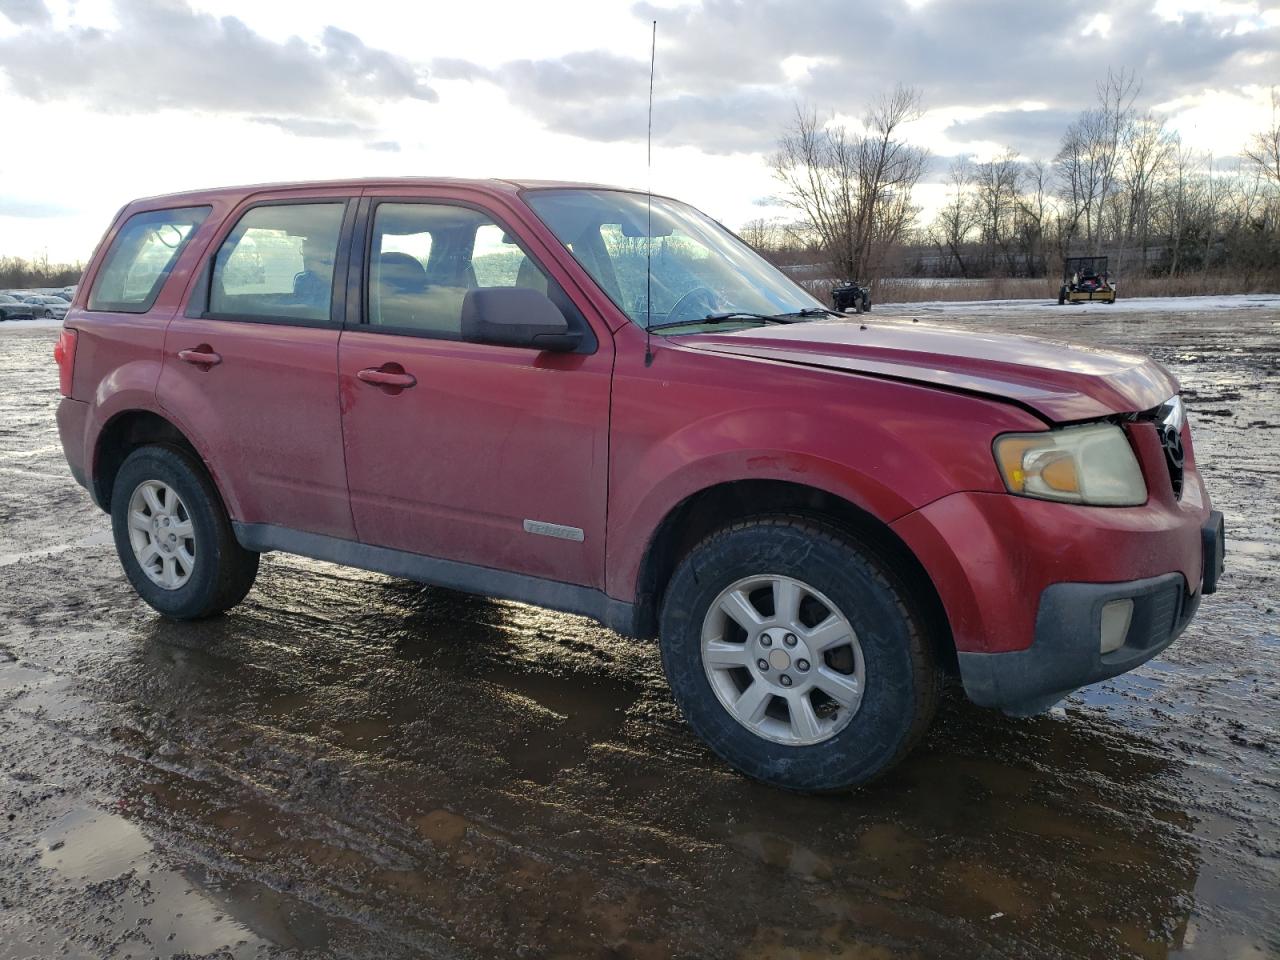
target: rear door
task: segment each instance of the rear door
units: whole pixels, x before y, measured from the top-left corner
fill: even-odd
[[[549,252],[513,230],[510,210],[498,211],[484,195],[442,191],[433,195],[393,196],[371,188],[364,203],[364,269],[359,275],[360,300],[342,336],[339,360],[348,481],[358,537],[365,543],[577,585],[602,586],[612,341],[602,324],[595,330],[567,297]],[[468,290],[488,286],[526,286],[549,293],[572,324],[588,335],[580,353],[558,353],[461,341],[459,332],[462,304]],[[391,372],[413,381],[401,387],[368,382],[369,372]]]
[[[349,232],[355,211],[355,197],[313,190],[254,196],[231,215],[208,250],[205,266],[194,283],[185,312],[173,318],[166,331],[164,364],[158,387],[158,401],[202,448],[234,519],[349,539],[355,536],[347,493],[337,389],[337,355],[345,282]]]

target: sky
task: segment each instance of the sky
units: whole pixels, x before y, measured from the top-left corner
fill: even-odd
[[[1009,147],[1028,157],[1052,158],[1066,124],[1093,101],[1095,85],[1110,69],[1132,68],[1143,80],[1139,106],[1159,114],[1195,148],[1230,158],[1270,119],[1267,85],[1280,82],[1280,3],[1225,0],[1076,0],[1049,4],[1031,0],[675,0],[405,3],[400,0],[307,0],[0,0],[0,254],[85,260],[121,205],[137,197],[207,186],[357,176],[444,176],[577,179],[653,189],[688,201],[731,226],[782,213],[767,161],[797,105],[854,126],[869,101],[900,82],[920,89],[926,112],[907,132],[938,158],[919,193],[927,217],[943,196],[947,160],[962,154],[982,160]],[[651,22],[658,20],[652,169],[647,171],[645,147]]]

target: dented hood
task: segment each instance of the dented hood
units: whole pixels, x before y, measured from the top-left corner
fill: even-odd
[[[678,337],[677,342],[684,347],[912,382],[1007,400],[1032,410],[1051,422],[1068,422],[1153,409],[1178,392],[1177,380],[1160,364],[1144,356],[1111,352],[1025,336],[950,329],[924,324],[866,321],[826,320]]]

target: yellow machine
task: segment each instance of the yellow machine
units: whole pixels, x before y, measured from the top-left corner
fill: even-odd
[[[1067,303],[1091,302],[1114,303],[1116,298],[1116,289],[1108,274],[1108,257],[1073,257],[1064,259],[1063,279],[1058,298],[1059,305]]]

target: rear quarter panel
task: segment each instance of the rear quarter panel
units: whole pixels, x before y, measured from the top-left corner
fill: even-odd
[[[180,305],[205,248],[230,204],[226,200],[212,199],[204,202],[213,209],[187,244],[161,290],[152,309],[145,314],[90,311],[85,306],[108,247],[123,224],[135,213],[172,206],[199,205],[192,203],[155,204],[142,201],[125,206],[102,239],[77,290],[75,302],[64,320],[64,327],[75,329],[78,335],[71,397],[88,405],[83,434],[83,459],[91,479],[96,473],[99,440],[103,429],[116,417],[129,411],[146,411],[163,415],[156,398],[156,388],[161,370],[166,327]],[[191,438],[197,449],[203,455],[197,438]]]

